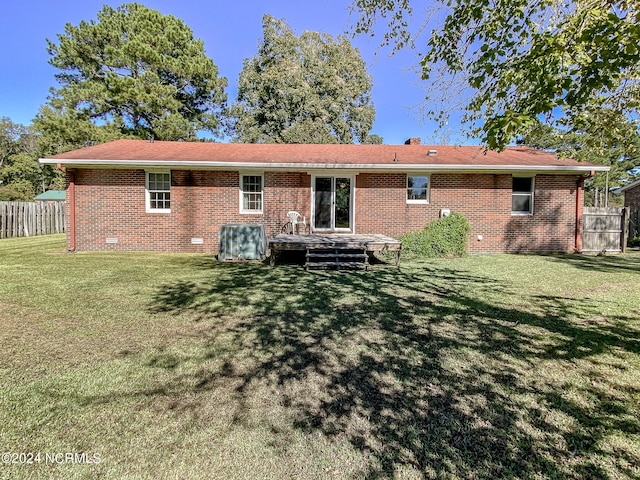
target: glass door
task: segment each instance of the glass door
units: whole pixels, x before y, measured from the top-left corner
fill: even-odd
[[[334,216],[334,229],[339,230],[345,229],[350,231],[351,227],[351,178],[342,178],[336,177],[334,180],[335,201]]]
[[[332,177],[316,177],[315,182],[314,201],[315,209],[315,213],[314,217],[315,221],[315,229],[322,230],[328,230],[332,229],[332,208],[333,204],[332,195]]]
[[[354,180],[350,177],[337,177],[329,176],[321,177],[319,176],[314,178],[313,200],[314,210],[313,218],[314,222],[313,226],[314,230],[323,231],[352,231],[352,207]]]

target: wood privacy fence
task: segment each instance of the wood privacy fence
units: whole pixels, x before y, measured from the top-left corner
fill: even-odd
[[[585,207],[583,210],[583,229],[582,234],[583,252],[595,252],[599,253],[608,252],[623,252],[626,248],[629,232],[629,208],[625,208],[611,207],[607,208],[597,207]]]
[[[12,202],[0,201],[0,238],[23,237],[59,233],[65,233],[65,215],[64,202]]]

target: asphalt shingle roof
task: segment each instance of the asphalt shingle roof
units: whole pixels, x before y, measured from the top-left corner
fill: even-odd
[[[226,163],[237,165],[261,165],[267,168],[279,166],[318,166],[340,168],[359,166],[384,167],[385,165],[396,168],[418,166],[462,166],[471,168],[508,167],[518,166],[536,168],[540,167],[587,171],[591,169],[606,170],[603,166],[559,158],[553,153],[520,146],[508,147],[503,152],[485,151],[483,147],[471,146],[383,145],[315,144],[257,144],[194,142],[179,142],[132,140],[117,140],[52,156],[41,160],[44,163],[80,164],[85,161],[89,164],[113,165],[132,164],[136,163],[178,166],[183,163],[187,166],[219,166]]]

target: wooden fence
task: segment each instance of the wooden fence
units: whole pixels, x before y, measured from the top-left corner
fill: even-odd
[[[59,233],[65,233],[65,213],[64,202],[12,202],[0,201],[0,238],[23,237]]]
[[[611,252],[624,252],[630,235],[630,208],[608,207],[609,208],[596,207],[585,207],[583,211],[583,229],[582,234],[583,252],[594,252],[598,253]]]

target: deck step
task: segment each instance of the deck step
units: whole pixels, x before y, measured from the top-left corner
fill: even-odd
[[[305,269],[313,268],[332,267],[338,268],[342,267],[359,268],[363,267],[367,270],[369,265],[366,246],[359,247],[347,246],[333,246],[311,247],[307,247]]]
[[[369,257],[366,253],[333,253],[335,254],[329,253],[307,253],[307,258],[357,258],[364,259]]]
[[[306,268],[316,267],[320,268],[325,267],[364,267],[366,270],[368,267],[368,263],[360,262],[306,262],[305,267]]]
[[[318,250],[326,250],[330,251],[339,250],[357,250],[362,251],[360,250],[366,249],[366,246],[353,246],[335,245],[337,246],[329,245],[325,245],[321,246],[308,246],[307,249]]]

